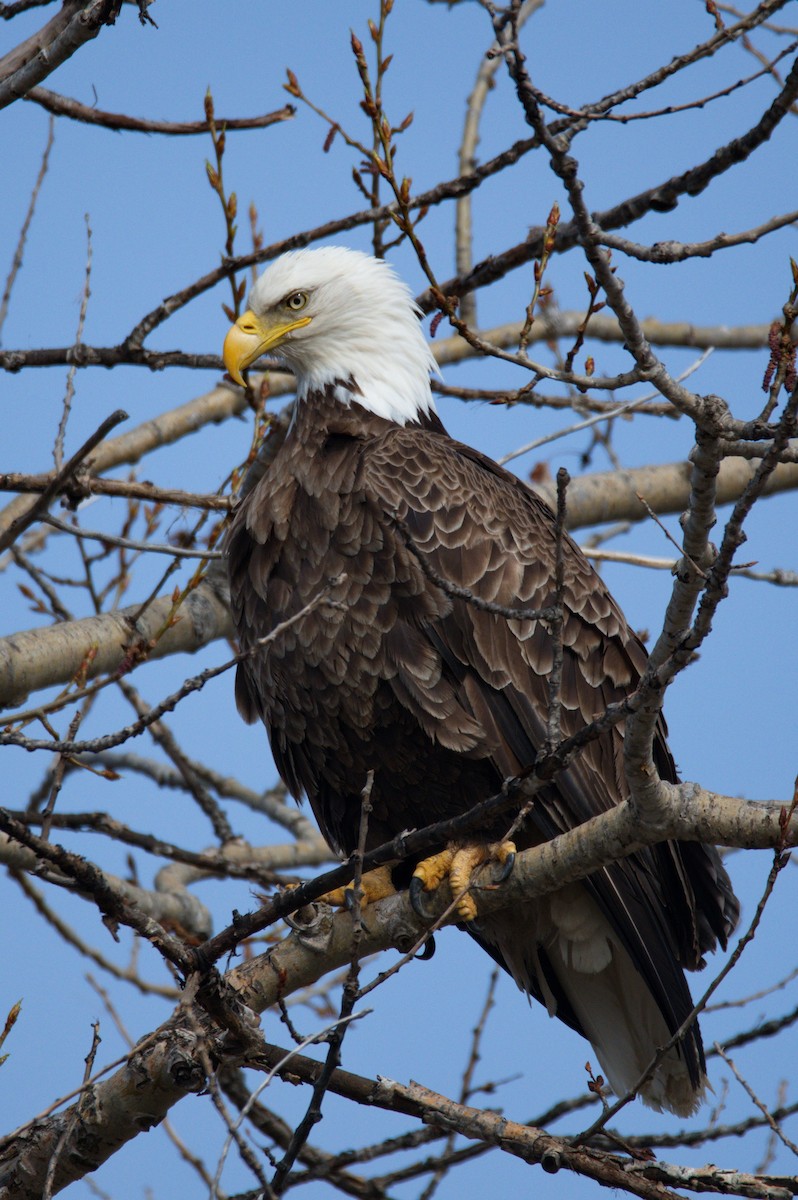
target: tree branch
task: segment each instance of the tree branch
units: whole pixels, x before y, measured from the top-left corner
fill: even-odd
[[[797,829],[783,829],[781,804],[755,804],[702,791],[694,784],[672,787],[673,800],[664,830],[646,830],[625,803],[550,842],[519,854],[509,880],[478,891],[480,911],[490,912],[555,889],[666,835],[700,841],[716,837],[723,843],[760,847],[795,844]],[[57,1185],[60,1189],[106,1160],[126,1142],[160,1120],[181,1097],[203,1089],[206,1046],[219,1061],[237,1063],[240,1050],[233,1041],[226,1050],[224,1037],[196,1013],[190,1021],[180,1007],[170,1021],[145,1039],[121,1069],[107,1081],[92,1084],[92,1104],[84,1106],[81,1122],[72,1131],[58,1162]],[[351,961],[353,917],[345,911],[332,915],[327,907],[308,909],[292,933],[269,952],[240,965],[225,976],[227,992],[256,1013]],[[7,1187],[16,1200],[36,1200],[38,1180],[75,1110],[69,1110],[11,1134],[0,1146],[0,1188]],[[424,935],[425,927],[403,892],[362,910],[358,956],[362,957],[393,946],[404,952]],[[440,918],[451,898],[445,885],[427,900],[433,917]],[[347,872],[344,866],[313,881],[318,892]],[[404,1103],[413,1093],[389,1083],[388,1095]],[[262,1042],[248,1049],[247,1060],[260,1063],[266,1051]],[[302,885],[280,909],[302,902],[309,885]],[[376,855],[365,855],[363,867],[368,868]],[[334,1072],[331,1087],[347,1073]],[[521,796],[532,789],[529,781],[521,785]],[[495,1117],[497,1130],[503,1118]],[[458,921],[453,912],[447,921]]]
[[[139,643],[148,647],[148,661],[177,653],[193,653],[219,637],[233,638],[233,629],[227,605],[226,585],[214,574],[208,573],[201,583],[186,595],[180,608],[177,621],[163,630],[173,608],[172,597],[161,597],[153,601],[142,614],[140,604],[131,605],[118,611],[14,634],[0,642],[0,704],[17,706],[31,693],[53,684],[70,682],[85,662],[87,678],[116,673],[125,665],[131,645]]]
[[[97,36],[104,25],[113,24],[121,4],[121,0],[65,0],[63,7],[41,30],[0,60],[0,109],[27,95],[32,88],[75,53],[80,47]]]
[[[29,505],[0,532],[0,552],[8,548],[24,530],[46,511],[52,501],[93,449],[102,441],[110,430],[123,421],[128,419],[128,414],[122,410],[117,410],[101,424],[98,428],[53,476],[49,484],[34,503]]]
[[[60,95],[41,87],[34,87],[25,95],[25,99],[37,103],[48,112],[86,124],[93,124],[117,131],[129,131],[177,136],[204,134],[209,132],[210,127],[207,121],[175,122],[133,117],[127,114],[107,112],[82,103],[78,100]],[[227,130],[249,130],[263,128],[291,119],[297,111],[293,105],[289,104],[273,112],[250,118],[217,118],[217,124]]]

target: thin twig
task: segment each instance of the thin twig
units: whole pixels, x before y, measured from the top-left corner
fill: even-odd
[[[60,471],[56,472],[51,482],[36,501],[22,514],[16,518],[0,536],[0,552],[8,548],[20,535],[26,529],[45,512],[64,484],[91,452],[115,426],[128,419],[128,414],[122,410],[117,410],[102,422],[98,428],[71,457]]]
[[[552,645],[552,662],[547,685],[548,698],[544,754],[552,754],[560,742],[561,736],[560,716],[561,712],[561,695],[563,660],[563,603],[565,543],[566,537],[566,494],[570,477],[565,468],[559,468],[557,475],[557,501],[555,531],[555,565],[553,605],[554,615],[550,621],[550,634]]]
[[[50,113],[83,123],[101,126],[108,129],[176,136],[206,134],[210,129],[207,121],[176,122],[133,117],[128,114],[104,111],[41,87],[33,87],[24,98],[38,104]],[[217,118],[218,125],[228,130],[248,130],[264,128],[291,119],[297,110],[289,104],[273,112],[249,118]]]
[[[20,232],[0,304],[0,345],[2,340],[2,330],[7,315],[11,293],[18,273],[23,263],[23,252],[41,188],[48,169],[50,154],[53,145],[55,123],[52,116],[48,123],[48,134],[38,174],[31,195],[28,207]]]
[[[751,1086],[738,1070],[733,1060],[726,1054],[724,1048],[715,1041],[714,1046],[719,1055],[727,1065],[753,1102],[763,1115],[773,1133],[794,1155],[798,1156],[798,1145],[789,1139],[768,1108],[756,1094]]]
[[[63,467],[63,445],[75,390],[74,384],[77,367],[73,361],[69,367],[61,419],[59,423],[53,454],[56,473]],[[88,303],[91,294],[90,289],[92,262],[92,232],[88,214],[86,214],[87,256],[75,343],[76,347],[82,344]]]
[[[311,1099],[304,1116],[298,1125],[282,1160],[278,1163],[271,1182],[271,1191],[276,1196],[281,1195],[288,1183],[291,1169],[301,1149],[307,1141],[313,1127],[322,1117],[321,1106],[333,1072],[340,1066],[342,1042],[350,1023],[355,1015],[362,1016],[367,1010],[354,1014],[354,1006],[361,994],[358,987],[359,975],[359,951],[362,938],[361,904],[362,894],[362,870],[367,841],[369,817],[372,811],[371,796],[375,774],[369,770],[362,792],[358,842],[352,857],[353,869],[352,949],[349,968],[343,989],[339,1016],[328,1036],[329,1047],[321,1074],[314,1086]]]
[[[80,1119],[82,1105],[86,1098],[88,1093],[87,1089],[92,1075],[94,1063],[101,1040],[99,1030],[99,1021],[93,1021],[92,1026],[92,1042],[85,1059],[85,1066],[83,1080],[83,1089],[78,1104],[64,1126],[48,1163],[42,1194],[42,1200],[51,1200],[59,1160],[68,1142],[71,1138]]]
[[[139,541],[95,530],[87,530],[81,527],[69,524],[47,513],[42,519],[46,524],[78,538],[96,541],[108,545],[149,553],[163,554],[176,559],[221,560],[226,556],[220,551],[208,550],[191,550],[180,547]]]

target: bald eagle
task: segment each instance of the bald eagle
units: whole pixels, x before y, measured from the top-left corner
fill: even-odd
[[[510,609],[544,607],[553,601],[556,537],[553,513],[535,493],[485,455],[449,437],[436,412],[428,377],[435,367],[409,291],[385,262],[348,249],[331,247],[287,253],[254,283],[247,310],[225,337],[224,361],[234,381],[264,352],[277,349],[296,375],[296,404],[289,432],[271,467],[236,510],[227,541],[232,607],[244,658],[237,671],[236,700],[244,719],[265,724],[279,773],[297,800],[307,796],[326,840],[344,855],[357,846],[363,788],[373,772],[367,849],[382,844],[400,832],[464,813],[533,763],[545,736],[553,640],[545,621],[508,619],[459,598],[434,581],[449,581]],[[464,926],[525,992],[589,1040],[614,1092],[625,1094],[692,1010],[683,968],[696,969],[735,926],[739,909],[718,853],[705,845],[670,842],[636,853],[548,896],[472,921],[464,909]],[[646,666],[646,652],[600,578],[570,539],[565,539],[561,734],[567,738],[633,689]],[[542,792],[516,840],[521,849],[547,840],[614,806],[628,795],[623,769],[623,726],[617,726],[592,743]],[[644,1102],[685,1116],[696,1110],[707,1084],[701,1038],[695,1021],[642,1090]],[[318,606],[265,647],[257,641],[305,606],[331,583],[340,607]],[[662,778],[675,782],[678,776],[660,724],[653,753]],[[485,842],[501,841],[507,823],[480,833]]]

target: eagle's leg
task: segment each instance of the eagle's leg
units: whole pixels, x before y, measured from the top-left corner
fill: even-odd
[[[472,874],[475,869],[493,861],[499,862],[503,868],[496,882],[502,882],[512,870],[516,852],[515,844],[509,840],[493,843],[476,843],[463,846],[449,846],[443,851],[419,863],[414,872],[410,887],[410,898],[415,908],[420,909],[420,894],[425,891],[433,891],[448,877],[452,894],[457,900],[457,914],[463,921],[473,921],[477,915],[477,906],[470,892]]]
[[[387,866],[382,866],[365,873],[362,877],[360,883],[360,905],[367,905],[397,893],[391,878],[391,869]],[[334,907],[343,907],[351,909],[354,895],[353,884],[349,884],[344,887],[336,889],[323,895],[320,899]]]

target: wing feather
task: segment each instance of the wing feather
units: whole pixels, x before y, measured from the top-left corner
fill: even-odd
[[[381,440],[365,459],[366,489],[379,495],[387,513],[396,513],[436,573],[480,598],[511,607],[542,608],[553,603],[556,538],[553,515],[547,506],[519,480],[476,451],[442,436],[398,429]],[[678,963],[695,968],[702,952],[724,938],[737,915],[728,905],[728,890],[719,885],[718,862],[714,850],[673,845],[642,851],[597,873],[587,882],[600,906],[665,1010],[682,1011],[689,998]],[[485,749],[505,776],[531,764],[544,739],[554,644],[543,620],[505,620],[454,598],[446,614],[423,630],[454,678],[459,707],[472,713],[485,732]],[[646,652],[601,580],[567,534],[564,547],[563,670],[560,701],[562,736],[569,737],[634,688],[646,664]],[[585,748],[534,808],[535,837],[549,838],[615,806],[628,792],[623,771],[623,724]],[[667,748],[664,721],[657,729],[657,763],[665,780],[677,780],[675,765]],[[696,913],[698,892],[708,917]],[[436,479],[434,492],[424,481]],[[699,888],[690,880],[697,873]]]

